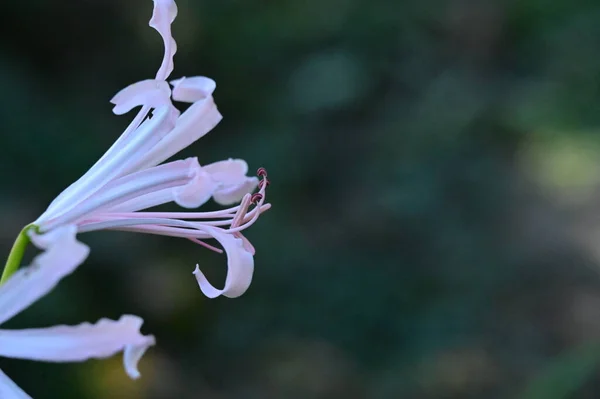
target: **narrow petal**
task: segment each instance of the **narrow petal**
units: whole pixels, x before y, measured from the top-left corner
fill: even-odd
[[[174,68],[173,57],[177,49],[176,43],[171,34],[171,25],[177,15],[177,7],[174,0],[154,0],[154,7],[152,17],[149,23],[150,26],[157,30],[163,39],[165,50],[163,60],[156,76],[156,80],[165,80],[170,74]]]
[[[185,186],[194,178],[200,167],[196,158],[187,158],[189,159],[174,161],[134,173],[112,181],[92,196],[70,211],[45,223],[38,224],[41,231],[48,231],[57,226],[74,222],[83,216],[109,209],[122,203],[143,195],[169,188]]]
[[[124,350],[124,361],[126,371],[131,378],[137,378],[141,375],[137,369],[137,363],[146,349],[155,343],[154,337],[150,335],[142,335],[140,331],[143,320],[137,316],[129,315],[124,315],[117,321],[106,319],[99,320],[96,324],[84,323],[74,326],[67,326],[63,325],[46,328],[17,330],[0,330],[0,355],[5,357],[53,362],[78,362],[93,359],[110,357],[119,352]]]
[[[254,191],[258,185],[258,179],[255,177],[246,177],[242,183],[236,185],[226,186],[215,191],[213,195],[213,199],[219,204],[224,205],[228,205],[233,204],[238,202],[242,199],[245,194],[250,193]]]
[[[46,234],[40,235],[33,232],[29,235],[36,246],[46,250],[34,258],[31,266],[21,268],[5,283],[0,288],[0,324],[14,316],[51,291],[61,279],[75,270],[85,259],[89,253],[89,248],[75,239],[76,227],[71,224],[54,230]]]
[[[164,137],[174,126],[172,106],[163,106],[155,111],[154,117],[145,121],[130,137],[123,141],[118,151],[111,147],[112,155],[103,157],[79,179],[65,190],[50,204],[48,208],[34,223],[40,225],[69,211],[97,192],[111,180],[124,174],[134,169],[136,160]]]
[[[0,399],[33,399],[27,394],[13,381],[0,369]]]
[[[134,212],[173,202],[185,208],[196,208],[207,202],[219,186],[206,171],[197,164],[192,177],[188,183],[182,186],[155,191],[132,199],[128,201],[121,203],[109,209],[108,212]]]
[[[149,151],[143,156],[136,165],[137,170],[156,165],[166,160],[172,156],[193,143],[213,129],[220,121],[222,117],[218,111],[212,97],[207,98],[196,102],[191,106],[181,115],[172,131],[161,140]]]
[[[137,366],[140,360],[145,353],[147,349],[151,346],[155,344],[154,338],[151,336],[143,336],[146,338],[152,337],[152,342],[147,344],[141,345],[128,345],[124,348],[123,357],[123,361],[125,370],[129,377],[133,379],[138,379],[141,375]]]
[[[251,282],[254,269],[254,263],[252,254],[245,249],[243,240],[223,232],[216,228],[202,228],[209,234],[217,240],[221,244],[227,255],[228,261],[228,269],[225,284],[223,289],[218,289],[211,285],[205,276],[200,270],[198,264],[193,272],[201,290],[207,297],[214,298],[223,295],[230,298],[240,297],[248,288]]]
[[[170,101],[171,91],[169,86],[166,82],[152,79],[137,82],[130,85],[120,91],[109,101],[114,104],[113,112],[118,115],[124,114],[136,107],[142,105],[146,105],[155,108],[171,103]]]
[[[173,100],[178,101],[192,103],[211,96],[216,87],[215,81],[207,77],[199,76],[188,78],[184,77],[170,82],[173,87]]]

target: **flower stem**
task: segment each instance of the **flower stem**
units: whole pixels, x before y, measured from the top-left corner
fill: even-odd
[[[33,224],[31,224],[24,227],[19,234],[16,239],[14,243],[5,265],[3,272],[0,278],[0,285],[6,282],[18,269],[20,265],[25,252],[26,248],[30,241],[28,234],[27,235],[28,230],[35,227]]]

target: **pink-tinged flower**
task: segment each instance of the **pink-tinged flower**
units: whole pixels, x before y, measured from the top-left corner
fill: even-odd
[[[33,224],[40,233],[50,232],[64,225],[75,225],[79,233],[100,230],[119,230],[182,237],[216,251],[223,252],[203,240],[214,239],[220,243],[228,256],[228,273],[224,289],[218,290],[211,285],[197,267],[194,274],[202,291],[209,297],[219,296],[236,297],[244,293],[252,279],[254,248],[241,233],[256,221],[260,214],[271,207],[265,201],[267,182],[266,170],[260,168],[258,174],[260,178],[247,176],[248,166],[244,160],[230,159],[201,166],[196,157],[162,163],[209,132],[222,118],[216,107],[212,95],[216,85],[213,80],[202,76],[173,80],[170,88],[166,80],[172,70],[176,44],[171,35],[171,24],[178,13],[174,0],[154,0],[154,9],[150,25],[160,33],[165,46],[163,61],[155,78],[134,83],[117,93],[111,101],[114,105],[113,113],[123,114],[141,105],[141,109],[130,125],[100,159],[78,180],[62,192]],[[172,201],[185,208],[197,208],[211,198],[221,205],[237,205],[215,212],[141,212],[147,209]],[[171,100],[192,103],[182,114],[173,104]],[[258,187],[258,192],[251,194]]]
[[[61,325],[47,328],[12,330],[0,329],[0,356],[23,359],[52,362],[78,362],[94,358],[107,358],[123,350],[125,371],[132,378],[139,378],[137,363],[147,348],[155,343],[153,336],[143,336],[139,330],[144,320],[136,316],[124,315],[117,321],[102,319],[94,324],[84,323],[74,326]],[[90,248],[75,239],[76,227],[68,224],[45,234],[30,233],[31,238],[37,246],[46,250],[35,258],[30,266],[22,268],[0,287],[0,323],[5,322],[28,307],[55,287],[61,279],[74,271],[86,259]],[[30,397],[0,370],[0,399],[15,399]]]

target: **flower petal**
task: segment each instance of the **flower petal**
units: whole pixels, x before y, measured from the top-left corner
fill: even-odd
[[[54,362],[78,362],[93,358],[104,358],[112,356],[117,352],[124,351],[124,361],[127,374],[132,378],[137,378],[141,375],[137,369],[137,363],[146,349],[155,343],[155,337],[142,335],[139,330],[144,321],[140,318],[132,315],[124,315],[117,321],[106,319],[99,320],[96,324],[84,323],[74,326],[61,325],[47,328],[15,330],[0,330],[0,355],[5,357]]]
[[[42,225],[49,220],[65,214],[88,198],[92,196],[111,180],[133,171],[135,167],[136,160],[158,142],[174,127],[172,105],[161,107],[155,110],[154,117],[143,122],[135,132],[130,137],[123,141],[118,150],[111,146],[112,155],[105,154],[96,164],[74,183],[68,187],[51,203],[47,209],[34,223],[38,225]]]
[[[33,399],[27,394],[13,381],[0,369],[0,399]]]
[[[258,178],[254,177],[245,177],[243,181],[236,185],[225,186],[219,189],[214,191],[213,197],[214,201],[222,205],[228,205],[239,202],[243,197],[245,195],[255,190],[258,185]]]
[[[216,87],[215,81],[207,77],[199,76],[186,78],[186,76],[170,82],[173,86],[172,96],[174,100],[184,102],[192,103],[211,96]]]
[[[185,208],[196,208],[207,202],[218,187],[217,183],[212,179],[210,174],[205,171],[196,161],[196,167],[191,173],[192,177],[187,184],[180,186],[156,191],[143,195],[122,203],[110,208],[109,212],[134,212],[150,208],[171,202],[174,202]]]
[[[177,49],[176,43],[171,34],[171,25],[177,15],[177,7],[174,0],[154,0],[154,7],[152,17],[149,23],[150,26],[158,31],[163,40],[165,49],[163,60],[156,76],[156,80],[165,80],[170,74],[174,68],[173,57]]]
[[[174,201],[179,205],[185,208],[197,208],[209,200],[217,186],[209,174],[198,164],[198,167],[192,180],[184,186],[173,189]]]
[[[171,103],[170,101],[171,91],[169,86],[166,82],[152,79],[146,80],[134,83],[119,91],[109,102],[114,103],[113,113],[120,115],[124,114],[136,107],[142,105],[146,105],[155,108]]]
[[[243,241],[216,228],[203,227],[202,229],[216,239],[223,247],[226,252],[228,260],[228,269],[224,288],[220,290],[211,285],[206,278],[197,265],[193,273],[202,292],[209,298],[214,298],[223,295],[230,298],[240,297],[248,288],[252,279],[254,268],[254,262],[252,254],[245,249]]]
[[[204,166],[204,169],[217,181],[225,185],[234,185],[242,183],[245,179],[248,168],[247,163],[241,159],[230,159],[216,162]]]
[[[112,181],[107,184],[93,195],[68,212],[39,225],[40,230],[48,231],[58,226],[75,222],[80,218],[95,212],[101,212],[143,195],[169,188],[180,187],[189,183],[194,177],[200,167],[195,157],[186,159],[174,161],[127,175]]]
[[[218,111],[212,97],[208,97],[193,104],[180,116],[173,130],[171,131],[140,159],[136,166],[137,170],[156,165],[166,160],[172,156],[193,143],[213,129],[220,121],[222,117]]]
[[[205,170],[210,173],[212,178],[219,183],[219,188],[213,193],[213,199],[218,203],[222,205],[227,205],[239,202],[244,195],[253,191],[258,186],[258,179],[255,177],[247,177],[248,167],[247,163],[243,160],[239,159],[230,159],[203,166]]]
[[[31,266],[22,268],[0,287],[0,324],[17,314],[48,293],[56,286],[61,279],[75,270],[85,259],[89,253],[89,248],[75,239],[76,227],[72,225],[68,225],[56,229],[46,234],[40,235],[31,231],[30,236],[34,244],[46,251],[34,258]]]

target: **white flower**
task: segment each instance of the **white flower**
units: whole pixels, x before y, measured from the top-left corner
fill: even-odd
[[[182,237],[219,252],[223,252],[201,240],[216,239],[228,255],[228,273],[224,289],[215,289],[197,268],[194,272],[201,290],[209,297],[221,295],[235,297],[244,293],[252,280],[254,248],[240,232],[255,222],[260,214],[271,207],[265,201],[267,182],[265,169],[259,169],[259,177],[247,177],[248,166],[244,160],[232,159],[201,166],[196,158],[191,158],[162,163],[209,132],[222,118],[213,100],[212,94],[216,86],[214,81],[205,77],[182,78],[171,82],[172,90],[166,80],[173,69],[173,57],[177,46],[171,35],[171,24],[178,13],[174,0],[154,0],[154,10],[149,24],[158,31],[163,39],[165,51],[161,66],[155,78],[134,83],[117,93],[112,100],[114,113],[123,114],[140,105],[141,109],[130,125],[100,159],[78,180],[62,192],[33,224],[40,233],[50,232],[64,225],[75,225],[79,233],[100,230],[122,230]],[[212,197],[218,204],[227,205],[239,202],[237,206],[214,212],[140,212],[146,209],[173,201],[184,208],[197,208]],[[172,100],[193,103],[182,115],[171,101]],[[258,185],[260,191],[251,195]]]
[[[84,323],[74,326],[61,325],[48,328],[13,330],[0,329],[0,356],[23,359],[53,362],[78,362],[93,358],[104,358],[109,357],[120,351],[124,351],[124,364],[127,374],[132,378],[139,378],[137,363],[147,348],[155,343],[154,336],[143,336],[139,330],[143,322],[140,317],[125,314],[117,321],[102,319],[94,324]],[[53,289],[61,279],[75,270],[86,259],[90,248],[75,239],[76,226],[64,226],[42,235],[32,233],[31,237],[35,244],[46,250],[36,257],[30,266],[22,268],[0,287],[0,324],[16,315]],[[0,399],[17,399],[30,397],[0,370]]]

